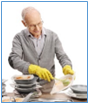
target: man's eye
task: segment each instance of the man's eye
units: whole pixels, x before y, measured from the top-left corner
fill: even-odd
[[[38,23],[39,26],[41,23]]]
[[[35,25],[30,25],[30,27],[33,27]]]

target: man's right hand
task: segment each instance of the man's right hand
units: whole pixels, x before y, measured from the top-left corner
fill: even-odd
[[[49,82],[53,79],[54,79],[52,75],[49,70],[45,69],[47,68],[42,68],[36,65],[33,65],[31,64],[28,69],[28,72],[31,74],[35,74],[41,78],[42,79],[49,81]]]

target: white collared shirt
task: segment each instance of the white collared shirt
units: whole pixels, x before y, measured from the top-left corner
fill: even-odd
[[[38,55],[38,57],[41,53],[43,49],[45,40],[45,33],[44,29],[42,29],[42,33],[38,39],[34,37],[31,33],[29,33],[30,37],[30,38],[33,42],[35,49]]]

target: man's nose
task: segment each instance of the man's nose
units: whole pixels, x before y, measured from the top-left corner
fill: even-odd
[[[35,25],[36,30],[39,30],[39,26],[37,25]]]

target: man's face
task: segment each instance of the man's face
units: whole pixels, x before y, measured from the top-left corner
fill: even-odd
[[[29,11],[26,15],[25,18],[25,22],[23,21],[25,26],[27,27],[29,31],[34,37],[39,38],[40,34],[41,36],[42,28],[42,22],[41,17],[39,13],[37,11],[33,10],[33,11],[29,13]]]

